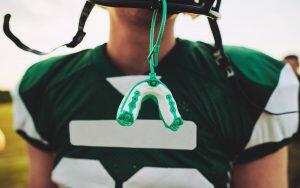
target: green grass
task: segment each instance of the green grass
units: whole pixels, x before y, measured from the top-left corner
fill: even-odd
[[[0,187],[7,187],[12,188],[27,187],[28,171],[28,158],[26,152],[26,146],[24,142],[14,131],[12,125],[12,111],[11,104],[0,104],[0,128],[3,132],[6,138],[6,146],[4,150],[0,152]]]
[[[6,137],[6,148],[2,151],[0,151],[0,188],[14,188],[27,187],[28,171],[29,164],[28,163],[28,158],[26,152],[26,146],[24,142],[14,131],[12,125],[12,111],[11,104],[0,104],[0,128],[4,133]],[[289,156],[289,160],[290,188],[300,188],[300,135],[298,141],[291,144],[290,149]]]

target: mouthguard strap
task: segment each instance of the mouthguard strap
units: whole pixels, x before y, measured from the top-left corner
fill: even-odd
[[[158,11],[158,9],[155,9],[153,13],[151,24],[150,33],[149,52],[148,58],[150,69],[150,73],[151,75],[155,75],[154,69],[158,64],[159,59],[159,55],[160,47],[163,35],[165,28],[167,17],[167,5],[166,0],[160,0],[162,4],[162,10],[161,21],[159,30],[155,44],[153,45],[155,38],[155,29]]]
[[[148,58],[150,69],[149,78],[138,83],[133,86],[124,97],[120,105],[118,110],[116,119],[118,123],[122,126],[129,126],[133,125],[138,116],[143,101],[144,101],[150,98],[154,100],[157,104],[159,108],[160,117],[164,123],[165,127],[173,131],[177,131],[182,124],[183,124],[183,120],[180,115],[177,107],[176,102],[173,97],[171,92],[166,85],[161,82],[157,77],[154,69],[157,65],[159,60],[159,56],[160,46],[162,39],[165,27],[167,16],[167,5],[166,0],[160,0],[162,3],[162,10],[161,21],[159,31],[155,42],[155,29],[158,11],[156,8],[153,13],[152,18],[150,30],[149,53]]]

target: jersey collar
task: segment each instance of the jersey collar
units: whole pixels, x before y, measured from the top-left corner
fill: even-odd
[[[105,78],[107,77],[126,76],[126,75],[119,70],[114,64],[110,58],[107,53],[107,43],[106,43],[97,47],[92,50],[92,62]],[[156,68],[156,71],[159,75],[176,64],[179,56],[183,53],[182,49],[183,45],[183,40],[176,38],[176,43],[175,45],[167,55],[161,60]],[[144,73],[144,75],[148,75],[148,71]]]

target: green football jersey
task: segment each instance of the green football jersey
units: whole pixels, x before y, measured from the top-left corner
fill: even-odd
[[[141,188],[194,188],[229,187],[231,162],[236,161],[240,163],[250,162],[272,153],[287,144],[298,130],[298,81],[290,66],[257,51],[240,47],[226,46],[224,50],[233,63],[239,84],[228,79],[222,69],[218,68],[213,56],[213,48],[208,44],[177,39],[176,45],[161,61],[156,69],[159,79],[169,87],[177,103],[178,109],[185,122],[176,133],[165,128],[159,117],[159,112],[155,102],[148,100],[143,103],[137,122],[131,127],[122,127],[116,123],[115,118],[119,104],[130,87],[137,82],[147,78],[147,72],[143,75],[125,75],[117,69],[107,55],[105,44],[90,50],[86,50],[73,54],[51,58],[35,64],[26,72],[13,96],[15,125],[17,132],[31,144],[41,149],[56,154],[52,174],[52,180],[62,187]],[[286,113],[279,115],[266,113],[263,108],[272,113]]]

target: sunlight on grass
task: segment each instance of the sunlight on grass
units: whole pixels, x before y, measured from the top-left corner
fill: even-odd
[[[24,142],[14,131],[12,125],[12,111],[11,104],[0,104],[0,128],[3,132],[6,137],[6,146],[4,150],[0,152],[0,187],[7,187],[12,188],[23,187],[27,187],[28,171],[28,158],[26,154],[26,146]]]

